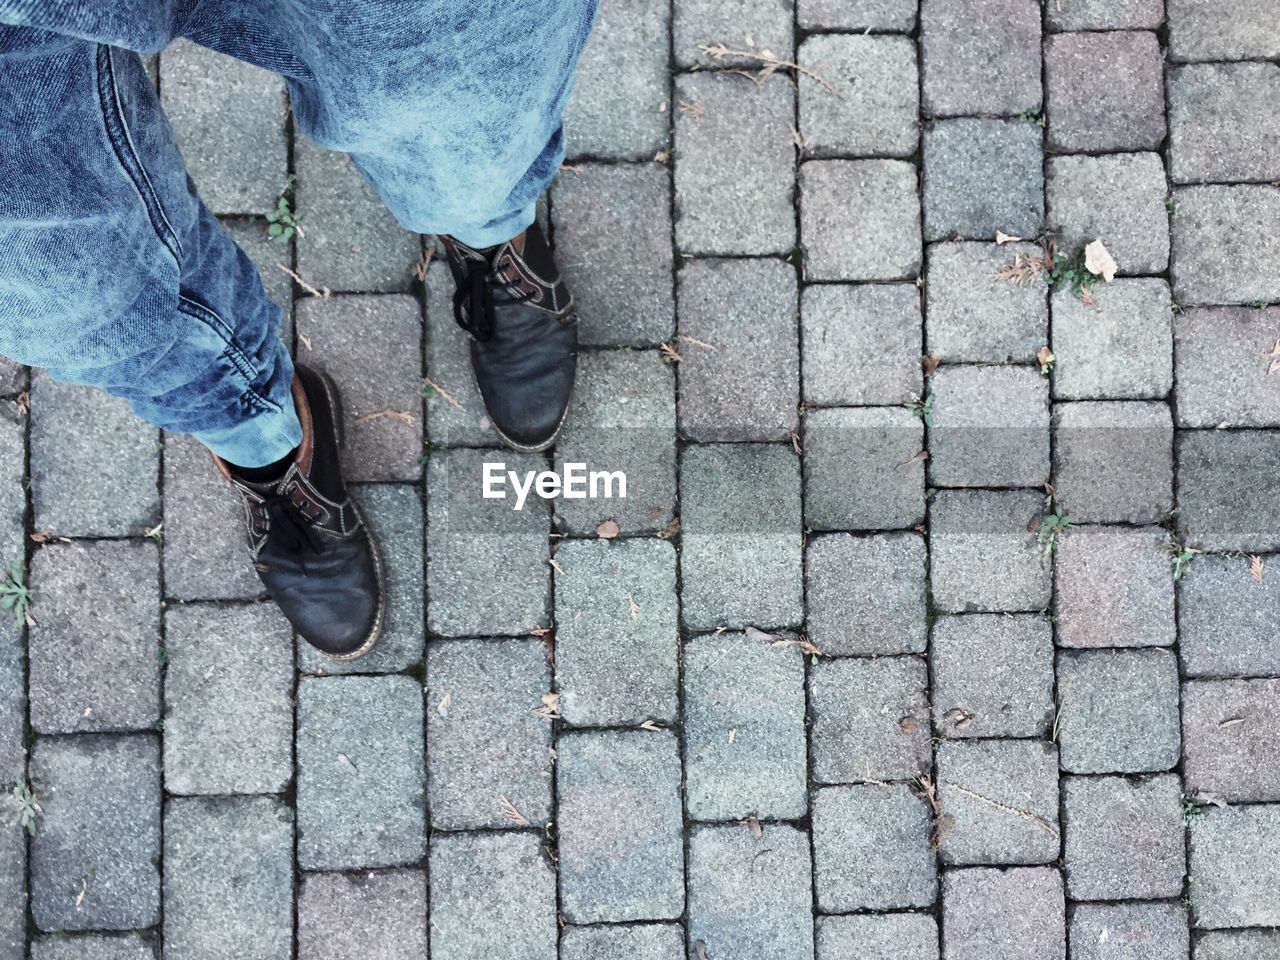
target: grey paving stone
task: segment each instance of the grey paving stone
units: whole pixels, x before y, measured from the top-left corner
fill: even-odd
[[[1146,29],[1153,30],[1162,26],[1165,20],[1164,0],[1075,0],[1071,3],[1059,5],[1055,4],[1046,7],[1046,24],[1051,31]]]
[[[869,656],[924,652],[927,644],[926,568],[927,554],[924,539],[913,533],[894,533],[867,537],[836,534],[809,538],[806,550],[806,573],[809,637],[827,656]]]
[[[799,176],[801,235],[806,279],[856,281],[913,279],[920,273],[922,260],[917,171],[913,165],[903,160],[870,159],[866,160],[812,160],[801,165]],[[878,238],[874,245],[864,242],[869,235]]]
[[[1254,805],[1224,808],[1206,807],[1204,816],[1192,821],[1189,828],[1190,892],[1193,925],[1198,928],[1219,928],[1280,925],[1280,901],[1273,895],[1280,883],[1280,852],[1276,849],[1280,836],[1280,805]]]
[[[769,825],[760,838],[738,825],[693,827],[689,841],[689,898],[688,923],[689,957],[697,954],[697,942],[703,942],[707,956],[741,960],[807,960],[814,955],[809,835],[788,825]]]
[[[808,30],[856,30],[891,31],[909,33],[915,28],[918,3],[914,0],[797,0],[797,19],[800,26]]]
[[[811,720],[812,778],[819,783],[846,783],[875,780],[909,780],[929,770],[931,755],[926,667],[923,659],[914,656],[872,659],[822,659],[813,663],[809,672]]]
[[[567,723],[582,725],[637,725],[647,720],[674,721],[678,712],[678,683],[679,629],[676,587],[676,552],[669,543],[655,539],[567,541],[557,550],[557,560],[567,573],[556,584],[555,670],[560,712]]]
[[[160,715],[159,652],[160,648],[159,559],[155,544],[145,541],[99,541],[45,546],[34,555],[28,580],[35,596],[31,609],[38,625],[30,628],[29,651],[30,718],[33,729],[41,733],[150,729]]]
[[[246,537],[244,508],[239,497],[215,467],[206,448],[189,435],[165,434],[164,453],[164,524],[163,529],[165,594],[182,600],[203,599],[250,599],[265,592],[252,564]]]
[[[661,108],[669,99],[669,41],[671,5],[659,0],[642,0],[636,3],[603,3],[596,16],[586,48],[579,61],[574,89],[565,117],[567,152],[571,158],[586,156],[613,159],[648,160],[667,145],[669,113]]]
[[[459,328],[453,315],[452,302],[454,286],[447,263],[437,258],[429,265],[426,283],[426,359],[428,386],[424,389],[428,435],[432,446],[502,446],[487,415],[470,366],[468,335]]]
[[[939,960],[939,938],[936,918],[926,914],[900,913],[896,914],[866,914],[818,917],[816,921],[816,955],[819,960]]]
[[[1145,778],[1113,776],[1099,777],[1067,777],[1062,780],[1064,828],[1064,861],[1068,893],[1073,900],[1157,899],[1180,897],[1186,870],[1181,784],[1177,775],[1159,775]]]
[[[1091,293],[1092,304],[1086,304],[1065,287],[1052,294],[1054,367],[1052,376],[1055,399],[1129,399],[1165,397],[1171,388],[1173,374],[1172,327],[1174,318],[1169,287],[1163,279],[1120,279],[1097,288]]]
[[[1167,133],[1163,79],[1163,59],[1156,33],[1143,31],[1120,31],[1053,34],[1045,42],[1047,146],[1061,152],[1076,151],[1152,150],[1161,147]]]
[[[785,60],[793,59],[793,0],[740,0],[731,4],[717,3],[712,0],[693,0],[676,6],[673,27],[673,47],[677,67],[685,68],[699,65],[705,67],[733,65],[759,68],[760,61],[750,56],[730,55],[718,59],[703,50],[704,46],[720,44],[733,51],[768,52]]]
[[[300,136],[296,139],[293,160],[297,176],[296,207],[305,231],[296,238],[298,273],[316,288],[370,293],[407,291],[422,250],[419,236],[402,228],[368,183],[345,154],[327,150]]]
[[[482,635],[521,635],[548,623],[549,589],[548,543],[549,519],[545,504],[535,496],[517,512],[513,493],[503,500],[482,500],[484,461],[502,463],[522,476],[529,470],[543,470],[545,461],[528,455],[468,450],[433,452],[428,465],[427,509],[428,517],[427,540],[428,629],[434,634],[453,636]]]
[[[271,300],[282,309],[281,324],[281,335],[286,343],[293,344],[292,308],[293,304],[293,279],[280,268],[292,268],[292,243],[280,243],[269,238],[266,233],[268,223],[264,217],[249,217],[237,216],[220,219],[221,224],[232,239],[249,258],[258,270],[265,291]]]
[[[435,829],[499,828],[513,824],[504,809],[509,803],[534,826],[543,824],[551,817],[551,723],[535,712],[543,706],[541,698],[551,689],[551,672],[544,643],[536,639],[495,641],[467,640],[433,642],[427,654],[427,749],[429,757],[428,804]]]
[[[798,647],[775,646],[765,635],[726,633],[690,639],[683,647],[683,664],[686,807],[692,820],[737,821],[753,815],[763,820],[797,819],[807,813],[807,777],[805,679],[804,659]]]
[[[0,838],[0,920],[0,945],[6,956],[22,957],[27,943],[27,913],[28,909],[27,876],[27,849],[25,832],[12,825]],[[33,947],[33,958],[39,960],[40,954]],[[5,787],[18,778],[14,777],[6,782]]]
[[[684,882],[679,753],[675,737],[668,731],[652,732],[635,730],[563,734],[557,740],[558,853],[561,913],[571,923],[652,919],[674,919],[684,909]]]
[[[1280,64],[1255,62],[1231,64],[1197,64],[1171,67],[1168,77],[1169,91],[1170,160],[1172,177],[1176,182],[1273,181],[1280,179],[1280,161],[1272,147],[1280,133],[1275,113],[1264,106],[1280,99]]]
[[[708,72],[676,76],[675,96],[692,107],[675,106],[675,152],[676,242],[682,252],[699,254],[783,254],[795,247],[794,171],[794,90],[788,78],[774,77],[759,86],[742,76]]]
[[[90,934],[73,937],[57,934],[36,939],[31,946],[31,960],[156,960],[155,947],[141,935],[136,933],[121,934]]]
[[[153,735],[88,735],[70,738],[37,738],[31,758],[30,779],[43,810],[31,848],[31,911],[40,930],[115,930],[153,926],[160,920],[160,811],[161,797],[159,743]]]
[[[909,157],[917,150],[919,139],[919,102],[918,69],[915,45],[909,38],[900,36],[817,35],[807,38],[799,48],[799,63],[807,70],[799,76],[799,129],[804,142],[804,151],[811,156],[860,156]]]
[[[1180,752],[1178,675],[1175,655],[1164,649],[1126,650],[1066,651],[1057,656],[1059,742],[1062,768],[1070,773],[1138,773],[1168,770],[1178,762]]]
[[[127,402],[79,385],[56,382],[44,370],[32,373],[30,428],[30,473],[34,528],[62,535],[91,537],[136,536],[159,523],[160,501],[156,480],[159,470],[159,431],[134,416]]]
[[[1174,318],[1173,329],[1175,356],[1178,374],[1178,425],[1187,427],[1250,426],[1280,426],[1280,380],[1271,375],[1262,375],[1270,369],[1275,329],[1280,323],[1280,307],[1261,310],[1253,307],[1196,308],[1183,311]]]
[[[22,636],[23,624],[14,618],[12,611],[0,610],[0,786],[14,782],[23,772],[26,760],[25,731],[27,716],[26,666],[27,652]],[[22,485],[24,439],[20,423],[8,404],[0,404],[0,577],[7,577],[14,563],[24,563],[25,492]],[[7,899],[0,895],[0,905]],[[4,942],[0,932],[0,945]]]
[[[955,242],[929,245],[926,291],[927,352],[938,356],[942,362],[988,362],[1029,361],[1048,340],[1047,283],[1042,273],[1024,284],[998,278],[997,274],[1012,265],[1017,257],[1042,256],[1040,248],[1030,243],[995,245],[989,242]]]
[[[1013,115],[1038,108],[1042,100],[1040,43],[1042,11],[1032,0],[923,0],[920,12],[924,70],[923,91],[925,115],[937,117],[976,114]],[[991,69],[998,62],[999,70]]]
[[[1238,931],[1207,932],[1200,936],[1195,947],[1195,960],[1276,960],[1280,955],[1280,931],[1244,930]]]
[[[165,614],[165,647],[166,651],[164,737],[165,785],[170,794],[203,794],[280,793],[292,778],[293,707],[293,640],[290,625],[272,603],[247,606],[170,606]]]
[[[311,298],[297,304],[296,320],[300,346],[297,359],[326,371],[340,388],[345,417],[344,474],[348,481],[375,480],[416,481],[421,475],[422,436],[421,313],[415,297],[388,293],[380,296],[343,295],[324,300]]]
[[[903,783],[889,787],[872,784],[820,788],[814,793],[813,818],[814,882],[818,909],[827,913],[931,906],[937,894],[937,869],[931,841],[932,817],[928,804]]]
[[[560,171],[553,189],[552,219],[557,257],[577,304],[579,341],[588,345],[649,345],[668,340],[675,327],[671,209],[671,174],[666,166],[652,163],[643,165],[587,163]],[[618,79],[614,77],[600,85],[613,89]],[[636,14],[653,3],[633,4]],[[575,86],[581,90],[583,78],[581,73]]]
[[[1213,185],[1176,188],[1172,193],[1180,216],[1173,220],[1171,274],[1175,298],[1183,304],[1249,304],[1280,301],[1280,238],[1272,228],[1280,215],[1280,188],[1261,185]]]
[[[286,87],[283,77],[182,39],[168,46],[160,59],[160,100],[190,174],[203,200],[216,214],[263,213],[275,207],[277,194],[285,185],[288,163]]]
[[[923,144],[923,202],[924,236],[928,242],[949,238],[989,239],[999,230],[1011,235],[1035,237],[1044,219],[1041,131],[1037,125],[1025,121],[971,118],[940,121],[925,129]]]
[[[0,357],[0,396],[15,396],[27,387],[28,380],[28,372],[25,367],[5,357]]]
[[[1250,680],[1205,680],[1186,682],[1183,689],[1183,769],[1187,792],[1216,795],[1230,802],[1280,802],[1280,766],[1274,760],[1274,745],[1280,734],[1280,680]]]
[[[739,628],[749,625],[768,628],[798,624],[803,618],[800,484],[799,463],[790,447],[758,444],[690,446],[683,451],[681,463],[682,571],[682,614],[689,629],[708,629],[723,625]]]
[[[595,927],[567,926],[563,928],[560,941],[560,957],[564,960],[679,960],[684,954],[682,929],[678,924],[647,924],[630,926],[603,926]]]
[[[1179,518],[1198,548],[1223,550],[1268,551],[1280,549],[1280,526],[1272,509],[1280,493],[1280,437],[1269,431],[1180,431],[1177,448]]]
[[[427,954],[428,940],[426,875],[422,870],[394,870],[356,874],[324,873],[304,874],[298,898],[298,960],[363,960],[372,956],[384,960],[418,960]]]
[[[1072,960],[1107,960],[1121,956],[1127,960],[1189,960],[1190,938],[1186,906],[1173,903],[1127,903],[1123,904],[1077,904],[1072,908],[1069,931]]]
[[[1262,583],[1252,577],[1248,558],[1201,556],[1194,559],[1194,569],[1178,583],[1178,615],[1179,649],[1183,669],[1188,676],[1225,677],[1280,674],[1280,578],[1274,575],[1273,558],[1267,558]]]
[[[338,677],[304,679],[298,689],[296,762],[298,773],[296,784],[298,821],[297,860],[301,869],[336,869],[401,865],[417,861],[424,853],[422,689],[414,679],[402,676]]]
[[[1128,153],[1096,157],[1084,156],[1049,157],[1047,187],[1048,222],[1058,231],[1061,248],[1070,253],[1097,239],[1102,241],[1118,263],[1120,275],[1160,273],[1167,269],[1169,258],[1169,212],[1165,205],[1168,193],[1163,162],[1158,153]]]
[[[699,441],[787,440],[798,427],[797,405],[799,400],[798,290],[795,270],[790,264],[775,260],[697,260],[686,263],[679,273],[680,341],[675,345],[683,359],[677,366],[680,387],[679,422],[682,436]]]
[[[909,410],[888,407],[819,409],[810,411],[804,419],[804,441],[805,521],[807,528],[847,530],[905,529],[916,526],[924,517],[924,465],[917,457],[924,448],[924,426],[919,417]]]
[[[936,755],[936,775],[940,805],[952,817],[951,828],[938,852],[943,862],[949,864],[1042,864],[1058,859],[1060,846],[1057,751],[1046,741],[987,740],[939,744]]]
[[[1075,523],[1153,523],[1166,519],[1172,508],[1172,426],[1170,409],[1166,403],[1143,401],[1094,401],[1054,404],[1052,425],[1055,432],[1054,472],[1057,497]]]
[[[472,960],[481,956],[500,957],[510,960],[556,960],[557,950],[556,877],[541,847],[541,837],[531,832],[493,834],[434,834],[431,841],[430,890],[430,956],[439,960]]]
[[[1057,870],[1046,867],[1024,867],[1006,870],[979,868],[949,871],[943,877],[943,939],[945,960],[1066,960],[1065,909],[1062,881]]]
[[[272,797],[192,798],[170,800],[164,816],[164,934],[166,954],[196,960],[216,960],[227,956],[260,957],[264,960],[287,960],[293,956],[293,810]]]
[[[1050,447],[1048,381],[1032,366],[940,366],[929,380],[929,390],[933,398],[927,470],[931,484],[939,486],[1022,487],[1041,486],[1048,480]]]
[[[306,672],[322,674],[395,672],[409,668],[421,661],[423,653],[424,605],[423,511],[420,492],[417,488],[405,485],[370,485],[353,486],[352,493],[373,535],[377,538],[383,563],[387,606],[383,635],[372,650],[354,661],[335,661],[324,657],[303,640],[297,644],[299,666]]]
[[[913,284],[871,284],[806,286],[802,292],[801,307],[803,347],[804,399],[811,404],[828,405],[898,404],[909,402],[922,391],[920,294]]]
[[[975,737],[1040,737],[1049,734],[1054,712],[1053,689],[1054,649],[1051,625],[1042,617],[1030,615],[976,615],[942,617],[934,623],[930,646],[932,673],[932,707],[935,726],[946,737],[961,739]]]
[[[1169,646],[1176,640],[1174,589],[1170,542],[1167,533],[1159,528],[1080,527],[1063,534],[1056,550],[1055,583],[1057,642],[1065,647],[1116,647]]]
[[[1221,17],[1221,7],[1211,0],[1167,0],[1170,53],[1173,60],[1199,60],[1269,58],[1280,56],[1280,28],[1274,16],[1274,9],[1268,0],[1244,0],[1233,7],[1230,17]]]
[[[1027,526],[1043,513],[1043,496],[1032,491],[954,491],[941,491],[933,498],[931,513],[931,589],[934,604],[942,610],[952,612],[1043,610],[1050,604],[1051,578],[1049,566],[1042,558],[1036,537]]]

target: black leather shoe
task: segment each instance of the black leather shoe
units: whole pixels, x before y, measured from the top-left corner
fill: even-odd
[[[338,453],[343,442],[342,409],[337,389],[325,374],[299,364],[291,391],[304,436],[292,463],[278,480],[256,484],[237,475],[233,466],[215,457],[219,469],[241,493],[246,509],[250,547],[259,576],[267,591],[299,634],[322,654],[336,660],[354,660],[373,647],[383,630],[386,604],[381,560],[378,547],[344,485]]]
[[[560,432],[572,396],[576,367],[577,333],[575,306],[539,226],[535,223],[519,236],[488,250],[477,250],[448,237],[443,238],[455,284],[454,318],[471,336],[470,353],[474,375],[489,418],[502,440],[517,451],[536,452],[551,446]]]

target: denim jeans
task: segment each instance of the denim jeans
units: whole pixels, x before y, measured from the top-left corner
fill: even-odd
[[[163,428],[193,434],[216,454],[241,466],[258,466],[283,457],[301,440],[291,400],[292,360],[278,336],[281,311],[266,295],[257,272],[196,194],[137,52],[155,52],[180,36],[284,75],[297,125],[319,145],[347,152],[404,228],[423,233],[448,233],[471,245],[486,246],[507,240],[533,222],[535,203],[564,158],[561,118],[598,0],[44,0],[0,0],[0,354],[128,399],[138,415]]]

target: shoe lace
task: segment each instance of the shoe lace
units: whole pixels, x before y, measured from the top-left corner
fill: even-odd
[[[512,292],[505,283],[497,284],[489,262],[469,259],[465,265],[465,272],[454,293],[453,302],[454,317],[459,327],[480,341],[487,341],[492,338],[496,322],[495,303],[513,304],[527,302],[533,298],[532,294],[521,292]],[[501,293],[501,297],[495,297],[495,286]]]
[[[268,519],[268,537],[278,542],[288,553],[299,553],[307,546],[315,555],[323,552],[324,544],[311,519],[306,516],[290,497],[280,494],[275,494],[264,499],[263,507]]]

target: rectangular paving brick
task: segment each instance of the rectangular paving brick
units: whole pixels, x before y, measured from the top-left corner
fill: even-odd
[[[1259,185],[1212,185],[1180,187],[1172,192],[1179,214],[1173,221],[1171,275],[1175,299],[1184,305],[1280,303],[1280,238],[1271,227],[1280,217],[1280,187]]]
[[[1118,956],[1140,960],[1188,960],[1190,953],[1190,934],[1186,907],[1179,903],[1125,903],[1121,904],[1080,904],[1074,906],[1070,916],[1069,935],[1073,960],[1098,960]]]
[[[799,48],[799,62],[804,69],[799,78],[799,128],[806,154],[817,157],[846,156],[911,157],[919,143],[919,98],[917,57],[914,43],[905,36],[877,36],[818,35],[809,37]]]
[[[681,457],[682,575],[682,611],[685,624],[692,629],[709,629],[724,625],[736,628],[753,625],[764,629],[798,624],[803,618],[799,462],[790,448],[776,445],[744,444],[687,447]]]
[[[870,284],[862,285],[806,285],[801,296],[803,384],[805,401],[819,405],[871,405],[908,403],[922,392],[920,296],[918,289],[910,284]]]
[[[895,533],[860,538],[844,534],[810,537],[806,549],[806,576],[809,638],[827,656],[873,656],[901,653],[923,653],[927,645],[926,546],[922,538],[912,533]]]
[[[1176,640],[1173,568],[1168,534],[1160,528],[1079,527],[1062,536],[1056,551],[1055,580],[1057,642],[1064,647],[1112,647],[1169,646]]]
[[[823,30],[890,31],[908,33],[914,29],[917,17],[917,0],[797,0],[797,19],[800,26],[809,30]]]
[[[409,295],[390,294],[379,296],[348,295],[302,301],[297,307],[298,359],[326,371],[340,390],[345,417],[344,474],[347,480],[417,480],[421,474],[422,438],[422,318],[417,300]]]
[[[38,624],[30,629],[29,655],[30,717],[34,730],[43,733],[150,729],[160,716],[160,645],[159,556],[155,544],[148,541],[94,541],[46,545],[33,556],[29,581],[35,597],[30,609]]]
[[[501,463],[522,478],[528,470],[545,470],[545,460],[530,455],[476,450],[434,451],[429,459],[427,493],[427,550],[428,626],[430,633],[448,636],[522,635],[549,623],[549,516],[544,502],[533,493],[520,511],[515,510],[514,492],[507,491],[507,499],[483,499],[483,462]]]
[[[760,86],[741,76],[705,72],[676,77],[676,98],[690,107],[675,106],[675,139],[676,243],[681,251],[694,254],[784,254],[796,245],[793,198],[795,165],[794,126],[794,89],[788,79],[775,76]]]
[[[671,4],[657,0],[643,0],[637,3],[600,5],[588,41],[578,64],[574,89],[564,118],[568,157],[598,157],[612,159],[648,160],[668,145],[669,103],[669,44]]]
[[[790,826],[768,824],[760,837],[739,825],[694,827],[689,840],[688,956],[697,956],[700,941],[707,956],[740,960],[809,960],[813,954],[813,932],[809,835]]]
[[[1220,6],[1212,0],[1167,0],[1170,52],[1173,60],[1231,60],[1280,57],[1280,32],[1270,0],[1243,0],[1232,7],[1231,16],[1224,17]]]
[[[1064,829],[1064,862],[1068,894],[1075,900],[1155,899],[1180,897],[1186,871],[1186,864],[1181,782],[1175,774],[1139,778],[1115,776],[1095,777],[1065,777],[1062,782]]]
[[[1214,931],[1202,933],[1196,941],[1195,960],[1271,960],[1280,955],[1280,931],[1260,930],[1242,930],[1238,931]]]
[[[383,960],[419,960],[427,955],[428,939],[426,874],[421,870],[391,870],[356,874],[332,873],[303,873],[298,894],[298,960],[364,960],[373,956]]]
[[[950,238],[989,239],[999,230],[1015,236],[1034,237],[1040,229],[1044,216],[1042,133],[1036,124],[1018,120],[968,118],[940,121],[925,130],[923,142],[923,210],[924,238],[929,242]]]
[[[161,796],[159,742],[152,734],[38,738],[31,758],[31,785],[43,809],[31,848],[31,912],[40,930],[118,930],[154,926],[160,919]]]
[[[200,605],[168,607],[165,617],[165,683],[164,750],[166,790],[172,794],[280,793],[292,779],[293,701],[293,637],[289,624],[272,604],[233,607]]]
[[[690,818],[707,821],[741,820],[753,815],[763,820],[800,818],[808,811],[804,660],[801,651],[795,646],[778,646],[761,634],[724,633],[690,639],[683,650],[685,765],[685,795]]]
[[[1059,711],[1058,718],[1061,767],[1071,773],[1136,773],[1164,771],[1178,763],[1180,752],[1178,677],[1176,659],[1171,651],[1159,649],[1129,650],[1067,651],[1059,654],[1057,665]]]
[[[1046,741],[987,740],[940,744],[936,753],[936,779],[940,805],[953,820],[938,853],[945,864],[1043,864],[1058,859],[1060,848],[1058,772],[1057,751]]]
[[[691,0],[676,6],[673,24],[673,47],[677,66],[683,68],[695,66],[710,67],[733,65],[759,68],[760,60],[744,54],[767,51],[784,59],[793,59],[793,0],[749,0],[730,6],[708,0]],[[704,47],[720,44],[736,52],[718,58],[705,51]]]
[[[647,720],[672,722],[678,714],[679,625],[676,586],[676,552],[669,543],[655,539],[567,541],[557,550],[557,560],[566,572],[556,583],[555,675],[561,716],[570,724],[597,726],[639,724]]]
[[[787,440],[798,427],[799,378],[798,293],[795,268],[780,260],[690,260],[679,272],[680,339],[676,345],[682,359],[676,366],[680,386],[679,423],[681,436],[698,441]]]
[[[438,960],[472,960],[484,956],[499,956],[513,960],[556,960],[557,948],[556,876],[547,858],[540,835],[530,832],[495,834],[437,833],[432,836],[430,852],[430,956]]]
[[[1032,366],[940,366],[928,381],[932,404],[927,473],[931,485],[942,487],[1040,487],[1048,480],[1050,463],[1049,398],[1048,381]]]
[[[1280,436],[1270,431],[1243,430],[1239,431],[1180,431],[1177,442],[1179,519],[1199,549],[1267,551],[1280,549],[1280,526],[1273,508],[1280,493]]]
[[[543,707],[542,697],[551,689],[551,672],[544,643],[535,639],[499,641],[465,640],[433,642],[427,654],[427,749],[429,757],[428,804],[435,829],[497,828],[514,825],[506,809],[513,806],[530,824],[541,825],[551,819],[551,723],[534,711]]]
[[[1057,497],[1066,512],[1076,523],[1153,523],[1163,521],[1171,512],[1173,479],[1171,411],[1167,403],[1142,401],[1099,401],[1055,404],[1053,409],[1054,449],[1054,481]]]
[[[160,101],[189,171],[205,203],[217,214],[263,213],[275,207],[277,195],[285,185],[288,164],[286,84],[282,76],[181,39],[168,46],[160,60]]]
[[[1165,20],[1164,0],[1075,0],[1071,3],[1053,4],[1046,7],[1046,25],[1054,31],[1141,29],[1153,30],[1162,26]]]
[[[1280,308],[1191,308],[1179,313],[1173,321],[1174,348],[1178,373],[1177,410],[1179,426],[1213,428],[1223,426],[1280,427],[1280,381],[1267,373],[1276,337],[1272,336],[1280,322]]]
[[[117,934],[89,934],[71,937],[64,934],[56,934],[38,938],[31,943],[31,960],[155,960],[156,953],[151,941],[142,934],[134,933]]]
[[[890,914],[861,914],[817,917],[816,922],[816,957],[820,960],[939,960],[938,924],[934,917],[924,913],[894,913]]]
[[[679,960],[684,954],[683,932],[679,924],[644,924],[623,926],[567,926],[563,928],[560,943],[560,960]]]
[[[1187,792],[1219,796],[1229,802],[1280,802],[1280,769],[1274,761],[1274,746],[1280,734],[1280,680],[1202,680],[1184,683],[1182,724],[1184,749],[1183,769]]]
[[[1161,147],[1167,133],[1163,78],[1163,57],[1156,33],[1143,31],[1056,33],[1045,41],[1047,145],[1059,152],[1153,150]]]
[[[603,521],[614,520],[621,533],[654,532],[663,529],[673,516],[676,499],[676,389],[674,372],[656,351],[592,351],[579,357],[575,390],[563,430],[556,443],[555,462],[562,475],[569,464],[576,464],[582,491],[588,492],[590,471],[621,471],[626,477],[625,498],[618,488],[611,497],[560,497],[552,503],[559,531],[575,535],[592,535]]]
[[[801,241],[806,279],[856,281],[914,279],[921,271],[920,215],[917,168],[904,160],[810,160],[801,166],[798,183],[801,215]],[[863,239],[870,234],[878,237],[878,243],[868,245]]]
[[[1162,398],[1168,394],[1173,382],[1172,329],[1175,320],[1169,287],[1163,279],[1118,279],[1091,292],[1091,303],[1086,304],[1064,287],[1051,296],[1053,323],[1052,349],[1055,357],[1052,378],[1055,399],[1123,399]]]
[[[1222,63],[1173,66],[1168,74],[1169,92],[1170,160],[1172,177],[1176,182],[1273,181],[1280,179],[1280,160],[1271,146],[1280,132],[1276,115],[1264,106],[1280,97],[1280,65],[1269,63]]]
[[[1178,614],[1179,650],[1183,669],[1188,676],[1226,677],[1280,674],[1280,577],[1273,575],[1274,558],[1267,558],[1261,584],[1252,577],[1250,560],[1243,557],[1204,556],[1195,558],[1193,575],[1185,576],[1178,584]]]
[[[1252,805],[1223,808],[1206,807],[1203,816],[1192,821],[1189,828],[1190,894],[1193,925],[1198,928],[1269,927],[1280,925],[1280,903],[1272,893],[1280,886],[1280,805]]]
[[[818,910],[827,913],[931,906],[937,896],[937,868],[931,843],[932,817],[928,804],[903,783],[889,787],[876,784],[824,787],[814,792],[813,816],[814,882]]]
[[[0,357],[0,396],[15,396],[27,388],[28,378],[27,368],[5,357]]]
[[[557,257],[577,304],[579,337],[582,344],[642,346],[669,340],[675,325],[671,231],[671,172],[661,164],[617,164],[587,163],[562,170],[554,184],[551,212]],[[629,290],[625,299],[617,296],[620,287]]]
[[[404,676],[334,677],[303,680],[298,689],[296,763],[297,767],[297,859],[301,869],[346,869],[400,865],[419,861],[425,850],[424,826],[423,695],[419,682]]]
[[[811,724],[812,775],[815,782],[836,784],[878,780],[910,780],[928,771],[931,764],[927,672],[924,660],[918,657],[820,659],[809,670]]]
[[[943,877],[942,903],[944,960],[1066,960],[1065,906],[1062,880],[1057,870],[1046,867],[1023,867],[1006,870],[979,868],[949,871]]]
[[[15,827],[5,831],[0,841],[0,918],[0,949],[4,950],[6,956],[22,957],[27,943],[27,915],[28,905],[27,882],[27,843],[25,833]],[[33,952],[33,956],[39,957],[39,952]],[[154,960],[149,956],[144,960]]]
[[[265,960],[289,960],[293,955],[294,912],[293,897],[293,810],[271,797],[182,798],[169,801],[165,813],[164,941],[166,954],[196,960],[216,960],[229,955],[261,957]]]
[[[653,732],[637,730],[563,734],[557,741],[557,766],[559,881],[561,912],[571,923],[676,918],[684,910],[684,879],[679,756],[675,737],[668,731]]]
[[[947,737],[959,739],[981,737],[1039,737],[1049,734],[1054,711],[1053,688],[1054,651],[1052,629],[1047,619],[1032,615],[977,614],[940,617],[933,625],[930,646],[933,719],[939,731]]]
[[[976,114],[1014,115],[1040,107],[1041,100],[1041,10],[1034,0],[923,0],[920,13],[924,74],[923,89],[925,114],[936,117]],[[992,72],[992,64],[999,62],[1001,69]],[[974,29],[979,22],[985,29]]]
[[[26,759],[25,739],[27,684],[26,648],[22,641],[23,622],[15,620],[13,611],[0,610],[0,784],[15,782],[22,774]],[[26,494],[23,486],[25,453],[24,425],[12,404],[0,403],[0,577],[7,577],[15,562],[21,564],[25,574],[25,520]],[[7,898],[0,896],[0,904]]]
[[[997,246],[989,242],[950,242],[929,245],[925,292],[927,353],[937,355],[942,362],[988,362],[1029,361],[1048,340],[1047,283],[1042,273],[1023,283],[1011,282],[996,276],[1014,264],[1016,258],[1044,256],[1042,249],[1030,243]]]
[[[32,374],[31,399],[30,473],[34,529],[66,536],[104,537],[140,535],[160,521],[160,503],[156,480],[159,470],[159,431],[134,416],[127,402],[81,385],[57,382],[42,370]]]
[[[456,324],[452,304],[454,285],[447,263],[437,258],[429,265],[426,283],[427,304],[426,311],[426,376],[430,383],[424,388],[428,437],[433,446],[501,446],[500,442],[487,415],[472,373],[469,356],[470,337]]]

